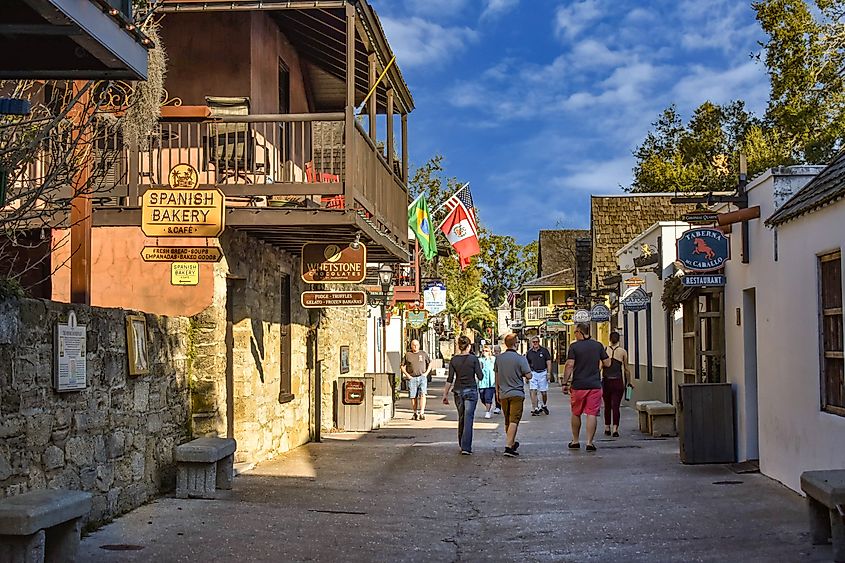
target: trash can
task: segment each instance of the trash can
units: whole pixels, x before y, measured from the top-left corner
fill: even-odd
[[[680,448],[680,460],[686,464],[721,463],[732,463],[736,461],[735,449],[733,395],[731,383],[702,383],[700,384],[680,384],[677,405],[677,419]]]
[[[338,428],[344,431],[369,431],[373,429],[374,388],[375,384],[373,374],[366,374],[362,376],[346,376],[338,378],[338,390],[339,396],[336,402],[337,408],[336,416]]]

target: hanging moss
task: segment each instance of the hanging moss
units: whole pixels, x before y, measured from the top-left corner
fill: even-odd
[[[148,80],[135,83],[130,103],[121,121],[124,143],[127,147],[136,141],[141,151],[148,148],[150,134],[156,126],[160,117],[160,107],[165,94],[164,84],[167,62],[167,57],[159,35],[159,25],[153,19],[142,30],[150,39],[155,46],[148,51]]]

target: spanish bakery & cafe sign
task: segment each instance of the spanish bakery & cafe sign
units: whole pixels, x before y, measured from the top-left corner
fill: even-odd
[[[717,228],[695,228],[683,233],[677,242],[677,259],[683,266],[685,271],[702,273],[715,271],[723,268],[730,257],[730,246],[729,239]]]

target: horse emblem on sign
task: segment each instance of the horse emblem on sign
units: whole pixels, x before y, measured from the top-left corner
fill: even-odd
[[[683,233],[677,242],[677,259],[682,263],[685,270],[689,272],[710,272],[723,268],[730,257],[730,240],[717,228],[704,227],[691,229]]]

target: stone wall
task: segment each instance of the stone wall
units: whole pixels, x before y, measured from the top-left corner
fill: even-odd
[[[139,376],[128,376],[124,310],[95,308],[37,300],[16,300],[0,303],[0,487],[0,496],[4,497],[44,488],[89,490],[95,496],[89,521],[96,524],[137,507],[175,485],[171,449],[189,438],[187,371],[189,320],[147,315],[150,374]],[[85,390],[58,394],[53,387],[53,331],[57,321],[66,322],[69,310],[74,310],[79,324],[87,325],[87,356],[88,386]]]

